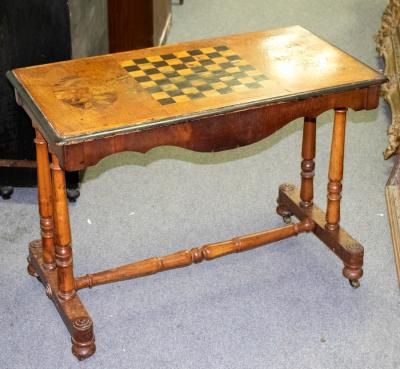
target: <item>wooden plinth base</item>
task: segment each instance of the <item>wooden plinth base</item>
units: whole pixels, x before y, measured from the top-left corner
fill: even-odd
[[[353,287],[358,287],[362,275],[363,255],[363,247],[340,227],[334,231],[326,229],[325,213],[315,205],[301,206],[300,191],[290,184],[280,185],[277,212],[287,220],[289,216],[294,215],[301,221],[298,223],[250,235],[243,236],[230,240],[182,251],[163,257],[148,259],[91,275],[82,276],[75,279],[76,289],[91,287],[95,285],[143,276],[170,269],[189,265],[205,260],[210,260],[236,252],[246,251],[259,246],[290,237],[302,232],[312,232],[326,244],[344,263],[343,275],[348,279]],[[52,300],[70,333],[72,340],[72,352],[80,361],[94,354],[96,348],[93,330],[93,322],[77,294],[72,299],[65,301],[59,297],[57,283],[57,270],[46,270],[43,261],[41,240],[30,242],[29,248],[28,269],[29,274],[38,277],[44,286],[47,296]]]
[[[52,300],[71,335],[72,345],[72,353],[80,360],[87,358],[94,354],[96,349],[93,331],[93,322],[77,294],[68,301],[61,300],[58,295],[57,278],[57,274],[56,270],[49,271],[45,269],[42,256],[42,245],[40,240],[36,240],[29,243],[29,258],[28,272],[32,275],[36,275],[44,286],[47,296]]]
[[[310,206],[305,208],[301,206],[300,191],[294,185],[288,184],[282,184],[279,189],[278,206],[277,211],[281,216],[286,217],[290,215],[294,215],[301,220],[307,218],[313,221],[315,225],[313,233],[339,257],[344,262],[343,275],[349,280],[351,285],[356,288],[359,287],[359,280],[363,274],[363,269],[362,271],[364,248],[341,227],[333,231],[326,229],[326,213],[315,205]]]

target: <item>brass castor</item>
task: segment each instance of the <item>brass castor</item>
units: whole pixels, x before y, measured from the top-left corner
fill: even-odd
[[[278,203],[278,205],[276,209],[277,214],[281,216],[283,219],[284,223],[289,224],[293,223],[292,222],[291,216],[293,215],[291,212],[286,209],[286,207],[281,204]]]
[[[361,266],[349,265],[345,265],[343,269],[343,276],[347,279],[348,279],[351,286],[356,289],[360,287],[360,283],[359,280],[362,276],[363,275],[363,271]]]
[[[285,215],[282,217],[285,224],[292,224],[292,220],[291,215]]]
[[[356,289],[360,287],[360,283],[359,280],[355,279],[350,279],[349,282],[352,287]]]

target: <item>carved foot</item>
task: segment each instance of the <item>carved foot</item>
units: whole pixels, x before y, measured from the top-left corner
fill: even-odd
[[[33,277],[35,277],[41,284],[42,282],[42,281],[40,277],[36,272],[33,266],[30,262],[29,258],[28,256],[28,261],[27,270],[28,274],[32,276]]]
[[[27,270],[28,274],[34,277],[38,277],[38,275],[35,270],[33,266],[30,261],[30,259],[28,256],[27,261],[28,261]]]
[[[12,195],[14,190],[13,187],[9,186],[0,186],[0,196],[4,199],[2,200],[7,200],[11,198],[11,194]]]
[[[29,255],[27,258],[28,265],[27,266],[27,270],[28,274],[34,277],[36,277],[41,283],[41,280],[34,267],[31,261],[31,257]],[[41,248],[41,241],[39,240],[35,240],[30,242],[29,247],[32,248],[37,249]]]
[[[94,354],[96,349],[93,331],[93,322],[77,294],[67,301],[59,298],[58,279],[56,269],[52,270],[47,269],[44,264],[41,241],[37,240],[30,243],[29,251],[30,251],[29,257],[30,263],[41,279],[45,289],[47,297],[51,299],[55,305],[61,317],[70,333],[72,342],[72,353],[80,360],[87,358]]]
[[[79,360],[83,360],[89,357],[94,354],[96,350],[94,334],[93,333],[93,323],[90,317],[80,317],[73,320],[72,325],[72,331],[73,331],[71,339],[72,343],[72,352]]]

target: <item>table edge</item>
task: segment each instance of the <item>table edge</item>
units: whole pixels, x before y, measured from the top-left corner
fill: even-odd
[[[42,133],[48,142],[60,145],[77,143],[106,137],[119,134],[124,134],[153,128],[166,125],[178,124],[180,123],[208,117],[215,115],[223,114],[271,104],[275,104],[292,100],[302,100],[318,96],[378,85],[387,81],[386,77],[363,81],[359,83],[355,83],[336,86],[332,88],[327,88],[310,91],[302,94],[294,94],[257,100],[224,107],[225,108],[212,109],[185,115],[171,117],[155,121],[148,121],[140,124],[130,125],[92,133],[73,136],[59,136],[43,112],[38,108],[33,99],[26,90],[13,71],[7,71],[6,76],[15,89],[19,96],[22,98],[23,102],[32,113],[40,127]]]
[[[6,77],[13,87],[16,93],[22,100],[22,105],[17,101],[20,106],[26,105],[29,110],[35,118],[41,129],[41,133],[44,135],[47,142],[51,141],[54,142],[60,142],[64,139],[59,136],[54,128],[52,127],[50,122],[45,115],[34,102],[34,100],[24,87],[16,75],[13,70],[8,70],[5,75]]]

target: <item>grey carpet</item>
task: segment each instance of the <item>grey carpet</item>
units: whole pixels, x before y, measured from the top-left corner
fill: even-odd
[[[383,102],[377,111],[349,113],[345,170],[342,225],[365,246],[365,275],[358,290],[353,290],[341,275],[342,263],[313,235],[303,235],[243,254],[143,278],[82,291],[81,297],[93,317],[98,348],[95,356],[84,362],[77,362],[70,352],[69,336],[54,307],[37,281],[26,274],[26,248],[29,240],[39,237],[35,189],[17,189],[10,201],[0,201],[1,246],[0,261],[0,369],[25,368],[197,368],[311,368],[394,369],[400,367],[400,312],[399,294],[384,198],[384,186],[393,162],[383,160],[382,153],[386,143],[386,127],[390,116]],[[107,158],[85,172],[78,203],[70,206],[72,223],[76,274],[87,273],[133,261],[280,225],[282,220],[274,212],[278,186],[283,181],[299,182],[301,122],[295,121],[274,135],[249,147],[216,154],[199,154],[176,148],[157,148],[146,154],[124,153]],[[372,37],[378,29],[386,0],[310,0],[306,1],[236,0],[185,0],[184,6],[174,6],[174,22],[168,42],[173,42],[299,24],[328,40],[374,67],[381,68]],[[316,202],[324,208],[332,113],[325,113],[319,119],[317,155]]]

